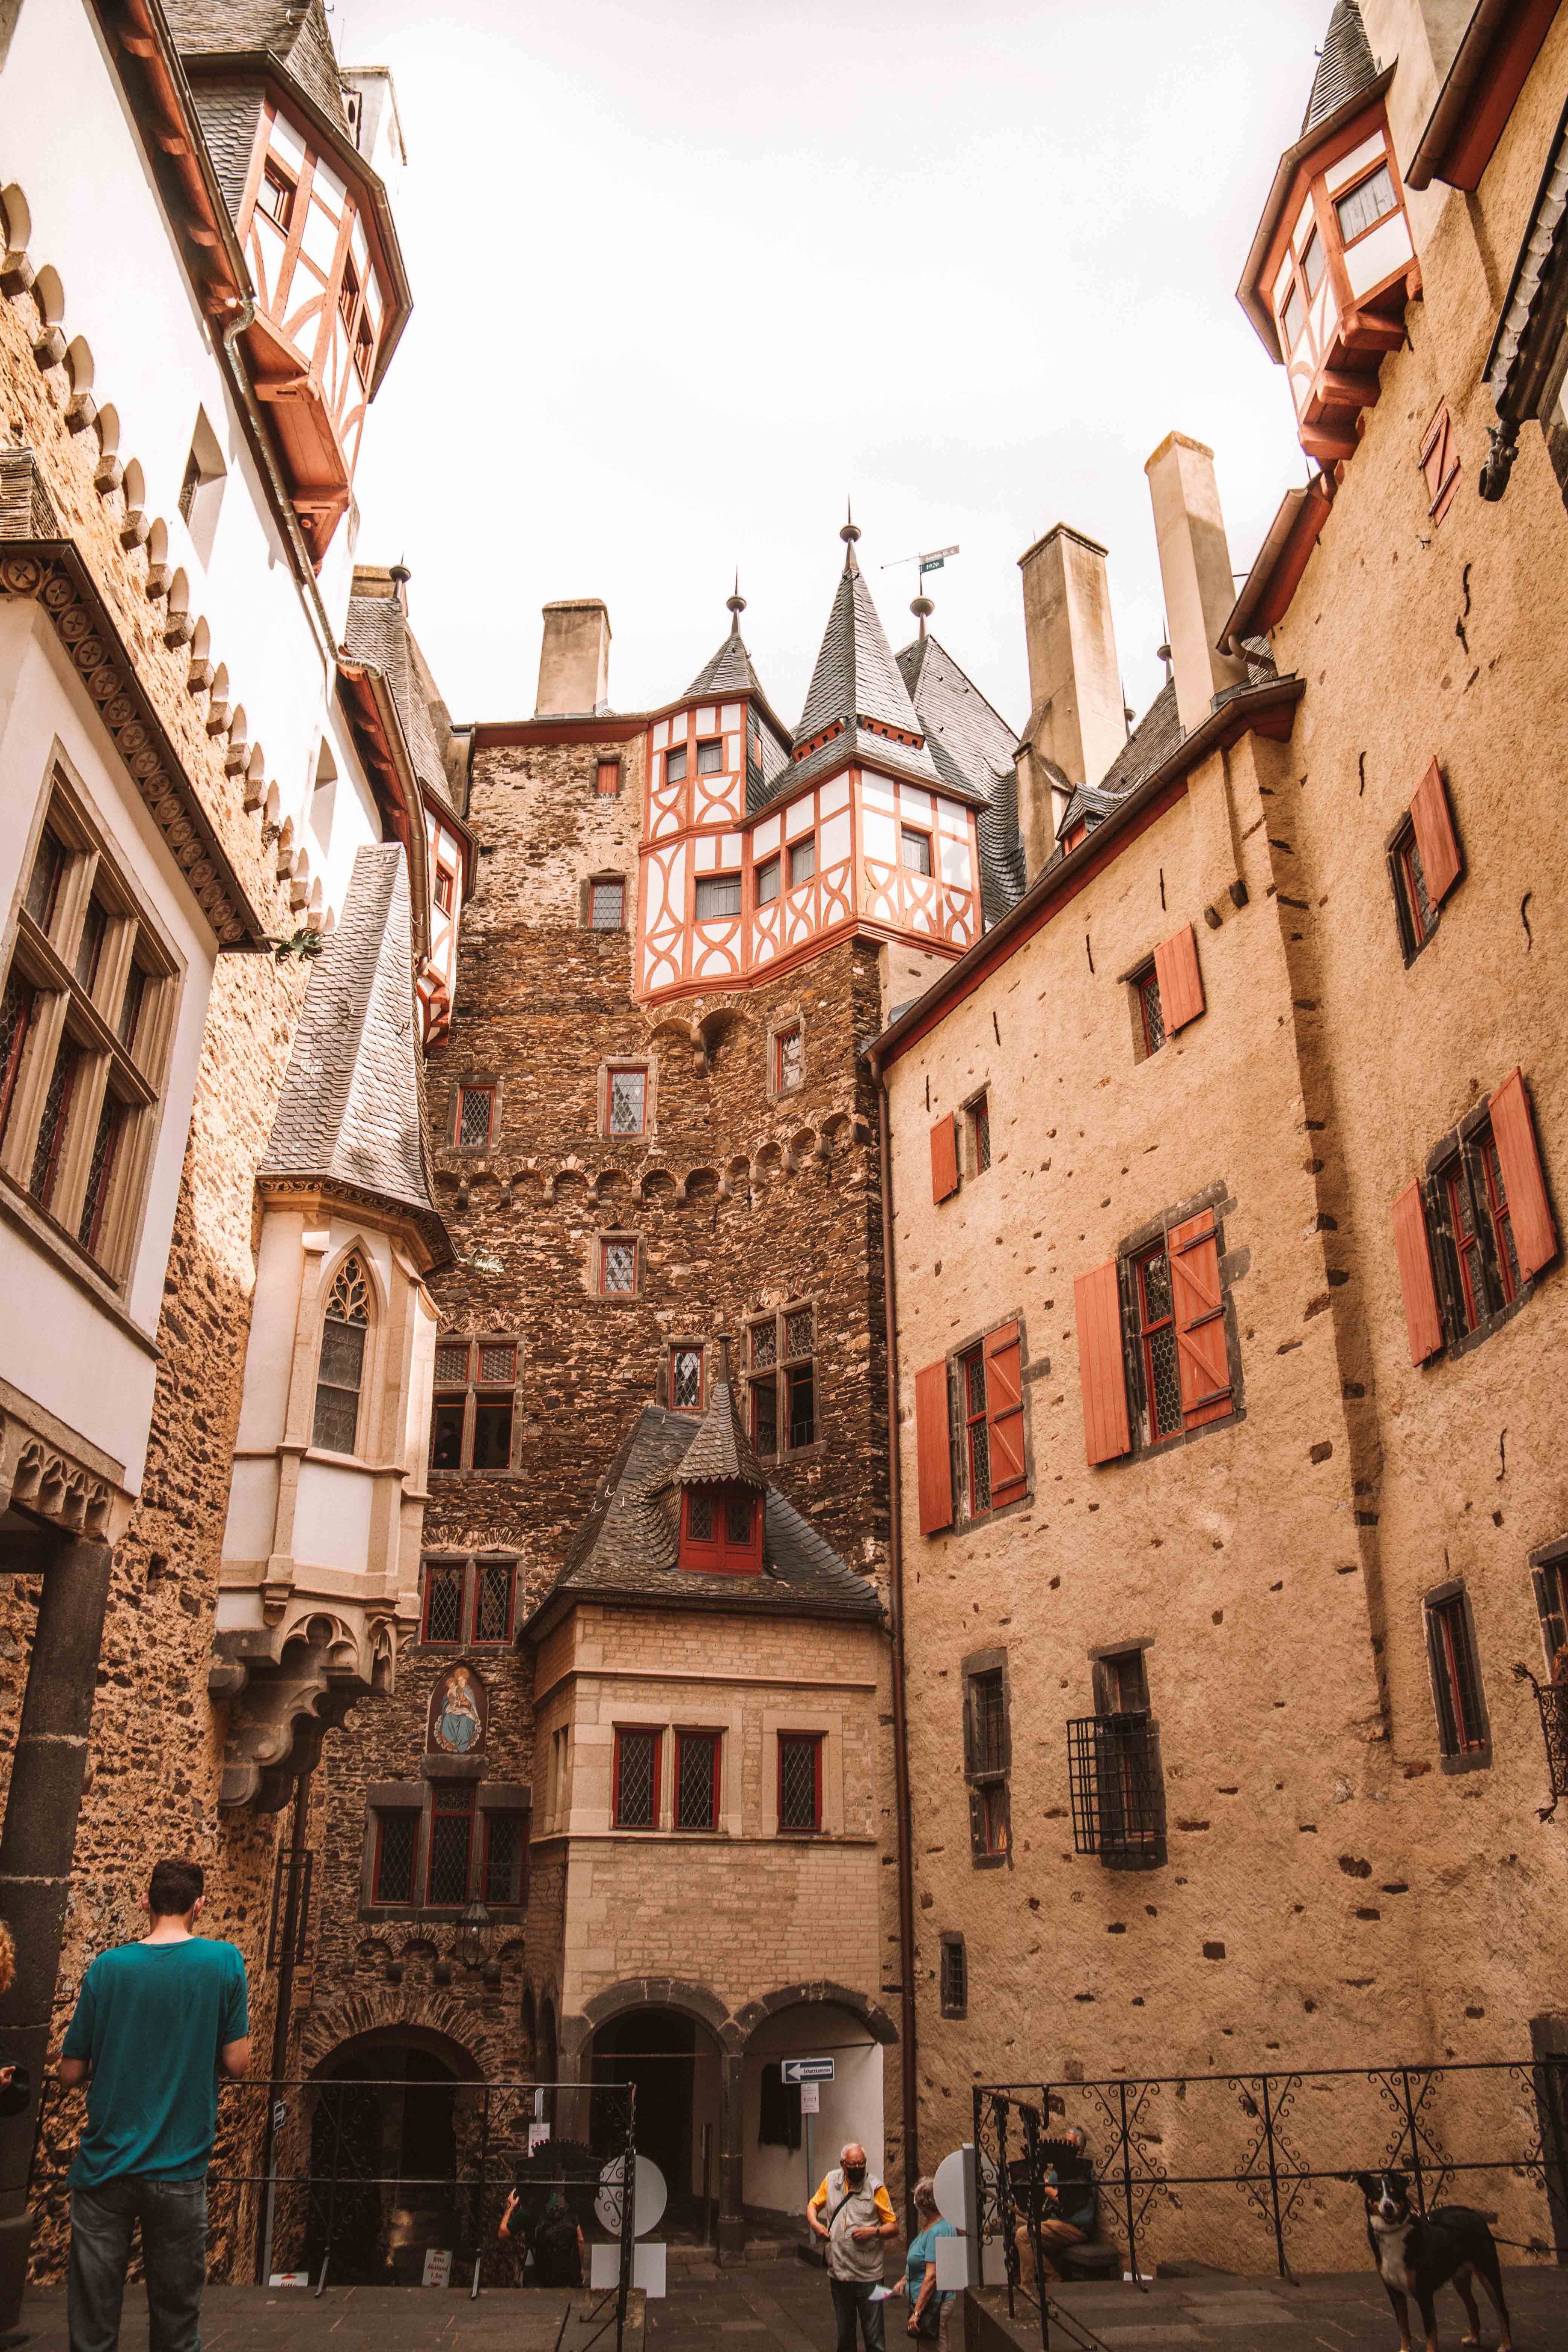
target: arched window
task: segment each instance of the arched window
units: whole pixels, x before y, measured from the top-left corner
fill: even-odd
[[[366,1273],[357,1255],[350,1255],[339,1268],[327,1300],[322,1328],[312,1440],[313,1446],[342,1454],[355,1452],[369,1316],[370,1288]]]

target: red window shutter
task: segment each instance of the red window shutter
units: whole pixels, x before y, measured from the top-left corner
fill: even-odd
[[[1009,1323],[986,1337],[984,1346],[987,1411],[990,1433],[991,1501],[994,1510],[1021,1499],[1026,1492],[1021,1375],[1021,1349],[1017,1323]]]
[[[1411,1182],[1396,1199],[1393,1207],[1395,1247],[1403,1289],[1412,1363],[1420,1365],[1444,1346],[1444,1336],[1434,1278],[1422,1192],[1419,1182]]]
[[[1075,1279],[1075,1302],[1088,1463],[1094,1465],[1127,1454],[1131,1449],[1117,1265],[1114,1259]]]
[[[931,1131],[931,1147],[933,1200],[938,1205],[956,1192],[959,1183],[955,1117],[948,1115],[934,1124]]]
[[[1155,949],[1154,962],[1165,1032],[1168,1037],[1205,1011],[1205,999],[1193,927],[1189,924]]]
[[[946,1361],[941,1361],[918,1372],[915,1384],[917,1456],[920,1524],[922,1534],[931,1534],[951,1528],[953,1517],[952,1505],[949,1390]]]
[[[1230,1415],[1233,1404],[1214,1213],[1206,1212],[1170,1231],[1167,1246],[1172,1284],[1183,1421],[1188,1430]]]
[[[1435,908],[1452,887],[1460,872],[1460,856],[1440,766],[1436,759],[1431,763],[1411,803],[1410,813],[1429,903]]]
[[[1491,1097],[1489,1108],[1510,1215],[1515,1250],[1521,1276],[1527,1278],[1550,1262],[1557,1251],[1557,1241],[1547,1195],[1529,1097],[1518,1067]]]

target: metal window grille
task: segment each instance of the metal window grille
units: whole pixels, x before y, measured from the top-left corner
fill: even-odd
[[[78,1234],[79,1241],[96,1256],[117,1151],[126,1115],[124,1107],[110,1094],[105,1093],[89,1159],[88,1179]]]
[[[637,1244],[633,1241],[615,1241],[603,1244],[602,1289],[608,1294],[626,1294],[635,1290]]]
[[[750,1495],[728,1497],[725,1507],[725,1538],[727,1544],[736,1546],[750,1545],[752,1536],[753,1501]]]
[[[697,752],[697,772],[699,775],[720,773],[723,769],[722,743],[719,739],[699,742]]]
[[[995,1669],[972,1676],[972,1702],[975,1754],[973,1769],[977,1774],[1005,1770],[1006,1751],[1005,1696],[1002,1671]]]
[[[815,1392],[815,1377],[813,1368],[807,1366],[794,1369],[787,1373],[789,1411],[789,1443],[792,1449],[805,1447],[814,1443],[816,1438]]]
[[[715,1522],[713,1499],[710,1496],[690,1490],[688,1495],[688,1528],[692,1540],[706,1542],[713,1540]]]
[[[58,1169],[59,1149],[67,1124],[67,1117],[82,1058],[81,1050],[66,1045],[58,1052],[47,1091],[29,1183],[29,1191],[45,1209],[50,1205]]]
[[[1152,1422],[1151,1436],[1156,1440],[1181,1431],[1184,1425],[1181,1408],[1178,1346],[1175,1329],[1169,1259],[1163,1244],[1139,1259],[1137,1266],[1145,1378]]]
[[[617,1733],[617,1784],[616,1825],[648,1828],[657,1826],[657,1785],[658,1734],[650,1731],[624,1730]]]
[[[718,1741],[716,1736],[682,1734],[679,1743],[678,1827],[705,1830],[716,1827],[715,1793]]]
[[[460,1147],[472,1148],[487,1144],[490,1140],[494,1091],[489,1088],[459,1088],[458,1104],[458,1140]]]
[[[608,1128],[611,1135],[639,1134],[644,1130],[647,1076],[643,1069],[613,1071],[610,1076],[608,1097]]]
[[[1163,1802],[1154,1727],[1145,1715],[1106,1714],[1068,1722],[1070,1796],[1075,1851],[1112,1862],[1151,1863],[1162,1857],[1163,1843]]]
[[[987,1171],[991,1165],[991,1140],[988,1102],[988,1095],[982,1095],[971,1110],[975,1170],[976,1173]]]
[[[444,1565],[426,1564],[425,1639],[429,1642],[456,1643],[461,1639],[464,1570],[460,1564]]]
[[[418,1816],[413,1813],[384,1813],[378,1817],[378,1836],[373,1899],[378,1903],[401,1904],[413,1901],[415,1855]]]
[[[776,1361],[776,1324],[771,1319],[751,1326],[751,1363],[753,1370],[761,1370],[773,1366]]]
[[[736,916],[741,913],[742,893],[741,877],[736,874],[699,878],[696,887],[696,919],[700,920],[718,919]]]
[[[474,1815],[474,1790],[472,1783],[437,1785],[430,1824],[430,1852],[427,1900],[434,1906],[460,1906],[468,1902]]]
[[[596,931],[615,931],[622,929],[624,909],[624,883],[618,880],[595,882],[591,887],[591,928]]]
[[[682,1411],[700,1410],[702,1402],[702,1360],[700,1349],[679,1349],[673,1351],[671,1362],[670,1400],[672,1408]]]
[[[511,1629],[511,1608],[514,1574],[511,1561],[486,1561],[479,1570],[475,1621],[475,1642],[500,1643],[509,1639]]]
[[[37,998],[34,990],[13,970],[6,977],[3,996],[0,1000],[0,1140],[4,1138],[16,1083]]]
[[[484,1898],[488,1905],[516,1906],[522,1900],[523,1844],[523,1818],[520,1813],[487,1812]]]
[[[468,1360],[468,1343],[438,1345],[436,1351],[435,1378],[437,1386],[460,1385],[466,1383]]]
[[[781,1032],[777,1039],[778,1056],[777,1085],[779,1092],[793,1091],[804,1082],[803,1036],[800,1029],[796,1027]]]
[[[1163,1046],[1166,1038],[1158,980],[1152,966],[1136,983],[1146,1055],[1152,1055]]]
[[[780,1825],[785,1830],[816,1830],[818,1826],[817,1794],[817,1740],[815,1736],[780,1735]]]
[[[516,1347],[510,1343],[500,1344],[480,1344],[479,1378],[480,1385],[510,1385],[515,1380],[516,1365]]]
[[[791,846],[789,852],[789,886],[793,889],[803,885],[814,877],[816,869],[816,842],[814,835]]]
[[[941,2005],[943,2015],[963,2016],[967,2011],[967,1980],[966,1954],[963,1937],[960,1935],[944,1937],[941,1945]]]
[[[814,1310],[809,1307],[790,1310],[784,1318],[784,1349],[786,1360],[794,1360],[811,1356],[814,1340]]]

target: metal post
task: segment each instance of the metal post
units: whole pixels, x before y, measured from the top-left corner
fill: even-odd
[[[308,1817],[310,1768],[296,1780],[287,1869],[287,1890],[282,1944],[279,1958],[270,2074],[267,2093],[261,2169],[264,2180],[263,2206],[258,2250],[257,2284],[265,2287],[270,2275],[276,2197],[276,2138],[288,2110],[279,2093],[287,2074],[296,1950],[300,1931],[299,1906]]]
[[[616,2306],[616,2352],[624,2346],[625,2326],[632,2274],[635,2237],[636,2147],[635,2084],[626,2085],[626,2126],[623,2161],[618,2286]]]
[[[470,2301],[479,2297],[485,2238],[486,2186],[489,2133],[490,2085],[488,2081],[483,2086],[478,2209],[476,2219],[476,2246]]]
[[[1262,2090],[1264,2125],[1270,2189],[1273,2227],[1276,2240],[1278,2269],[1282,2280],[1291,2276],[1285,2254],[1269,2085],[1270,2078],[1266,2074],[1259,2078]]]
[[[342,2094],[346,2086],[342,2082],[323,2085],[323,2095],[329,2097],[334,2090],[338,2095],[336,2109],[331,2172],[330,2183],[327,2221],[321,2273],[315,2291],[315,2298],[320,2299],[323,2293],[327,2278],[335,2221],[335,2207],[339,2176],[342,2129]]]
[[[1411,2099],[1409,2069],[1402,2066],[1400,2070],[1402,2091],[1407,2121],[1410,2147],[1410,2162],[1416,2187],[1418,2210],[1424,2219],[1426,2211],[1424,2180],[1416,2127],[1415,2108]]]
[[[1044,2168],[1040,2159],[1038,2145],[1038,2117],[1026,2105],[1022,2111],[1028,2179],[1029,2200],[1026,2216],[1032,2246],[1041,2326],[1042,2352],[1050,2352],[1048,2310],[1041,2239],[1044,2194]]]
[[[1125,2084],[1118,2084],[1119,2095],[1124,2203],[1127,2222],[1129,2247],[1129,2266],[1134,2284],[1142,2285],[1136,2251],[1136,2235],[1131,2166],[1130,2134]]]
[[[1016,2253],[1012,2192],[1007,2154],[1007,2102],[999,2095],[993,2099],[993,2119],[997,2137],[997,2197],[998,2217],[1002,2231],[1009,2318],[1016,2314],[1015,2295],[1016,2273],[1019,2267]]]
[[[714,2232],[714,2217],[711,2191],[711,2168],[713,2125],[705,2121],[702,2126],[702,2197],[704,2221],[703,2242],[705,2246],[711,2242]]]
[[[814,2159],[814,2117],[808,2113],[804,2116],[805,2131],[805,2194],[808,2207],[816,2187]]]

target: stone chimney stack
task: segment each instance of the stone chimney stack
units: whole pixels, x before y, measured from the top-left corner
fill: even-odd
[[[607,708],[608,657],[611,632],[606,605],[599,599],[553,601],[542,608],[543,628],[535,717],[585,716]]]
[[[1212,450],[1180,433],[1171,433],[1147,462],[1179,715],[1184,732],[1190,733],[1208,717],[1215,694],[1246,679],[1246,663],[1218,653],[1216,642],[1237,599],[1230,554],[1219,502]]]
[[[1033,882],[1051,855],[1068,796],[1062,784],[1098,783],[1123,747],[1126,730],[1107,577],[1105,548],[1060,522],[1020,557],[1032,710],[1017,761],[1020,821],[1028,881]]]

